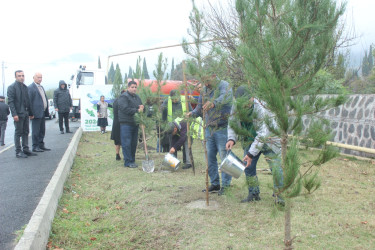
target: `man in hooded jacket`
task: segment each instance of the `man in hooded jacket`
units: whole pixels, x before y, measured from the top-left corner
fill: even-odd
[[[59,125],[61,135],[62,134],[64,134],[63,120],[65,124],[65,129],[66,133],[72,133],[69,128],[69,113],[72,109],[73,107],[72,100],[68,88],[67,90],[67,85],[64,80],[60,80],[59,83],[59,88],[54,91],[54,103],[55,109],[58,113]]]

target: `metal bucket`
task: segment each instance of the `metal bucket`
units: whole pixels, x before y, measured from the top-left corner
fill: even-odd
[[[245,167],[242,162],[233,152],[229,151],[226,157],[221,164],[219,170],[228,174],[232,176],[233,177],[238,179],[244,171]]]
[[[169,153],[166,155],[165,156],[163,161],[163,165],[173,168],[176,170],[178,169],[181,164],[181,162],[173,155]]]

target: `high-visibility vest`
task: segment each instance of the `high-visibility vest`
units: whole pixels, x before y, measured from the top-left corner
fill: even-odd
[[[197,139],[202,140],[204,139],[203,126],[203,121],[201,117],[196,117],[190,124],[190,128],[189,128],[191,132],[190,133],[193,139]],[[184,119],[182,118],[178,117],[173,121],[179,124]]]
[[[168,122],[172,122],[173,118],[172,105],[172,100],[170,96],[168,98]],[[181,101],[183,116],[186,112],[186,109],[185,96],[180,96],[180,103]]]

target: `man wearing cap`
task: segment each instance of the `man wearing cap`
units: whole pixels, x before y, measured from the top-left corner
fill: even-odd
[[[15,131],[14,140],[16,155],[17,158],[26,158],[29,156],[33,156],[37,155],[29,150],[28,142],[29,128],[29,119],[33,118],[33,114],[30,103],[27,86],[24,83],[24,72],[21,70],[16,70],[15,75],[16,81],[8,87],[7,93],[8,99],[8,103],[14,122]]]
[[[165,121],[171,122],[175,119],[179,117],[183,117],[186,113],[193,110],[189,102],[188,105],[189,110],[187,112],[186,108],[186,103],[185,96],[181,95],[176,89],[172,90],[171,89],[168,99],[165,100],[162,105],[163,111],[162,116],[162,120]],[[189,150],[186,143],[186,147],[184,144],[182,149],[183,155],[183,160],[184,166],[181,168],[186,169],[187,169],[192,167],[191,162],[187,160],[187,156],[189,155]],[[169,145],[169,148],[171,148],[171,145]]]
[[[55,109],[58,113],[59,125],[61,135],[62,134],[64,134],[64,129],[63,124],[65,124],[65,129],[66,133],[72,133],[69,128],[69,112],[72,110],[73,106],[72,100],[69,92],[67,88],[67,85],[64,80],[60,80],[59,83],[59,88],[57,88],[54,92],[54,101]]]
[[[169,123],[166,130],[167,134],[169,137],[170,148],[169,152],[170,154],[174,154],[175,157],[177,157],[177,151],[181,149],[183,145],[185,147],[183,148],[188,148],[187,131],[187,123],[181,118],[176,118],[174,121]],[[186,156],[186,165],[190,165],[191,167],[191,161],[189,153],[187,153]],[[182,169],[187,169],[186,167]]]
[[[51,149],[45,147],[44,141],[45,133],[45,118],[48,113],[48,99],[45,93],[44,89],[41,85],[42,79],[42,73],[38,72],[34,74],[33,79],[34,81],[28,87],[28,92],[30,100],[30,104],[32,108],[34,116],[32,119],[32,152],[39,152],[50,151]]]
[[[4,140],[5,136],[5,132],[7,124],[8,116],[10,113],[9,107],[5,102],[5,98],[4,96],[0,96],[0,146],[4,146],[5,145]]]

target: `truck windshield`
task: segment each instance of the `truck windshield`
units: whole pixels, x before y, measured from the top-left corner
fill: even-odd
[[[77,77],[77,85],[93,85],[94,81],[94,76],[93,72],[80,72]]]

